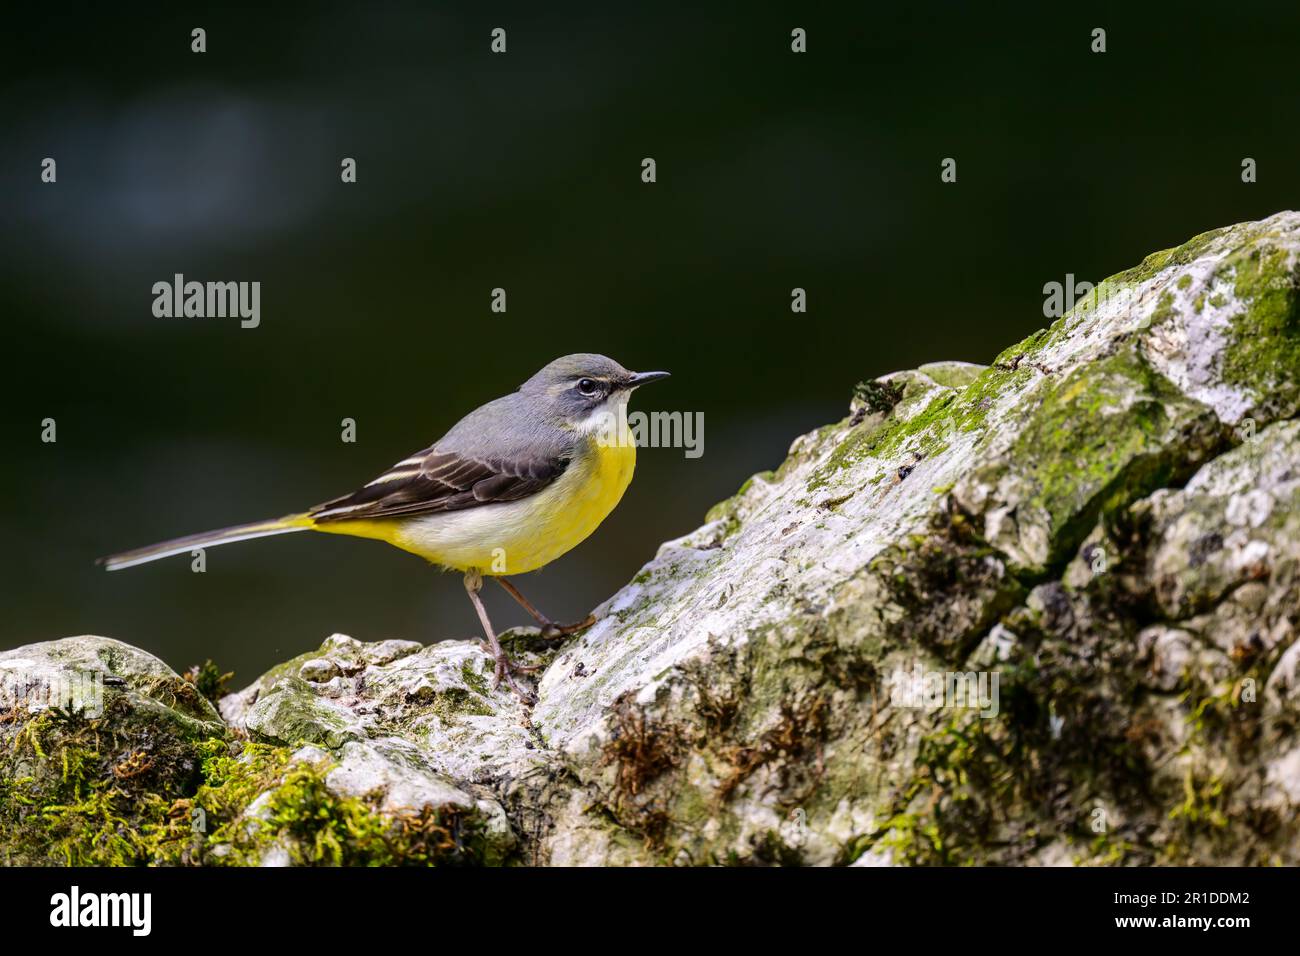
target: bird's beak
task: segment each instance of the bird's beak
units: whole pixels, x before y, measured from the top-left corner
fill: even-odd
[[[665,371],[652,371],[648,372],[633,373],[629,381],[627,387],[630,389],[634,389],[642,385],[670,377],[670,373]]]

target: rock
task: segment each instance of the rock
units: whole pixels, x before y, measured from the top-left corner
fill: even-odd
[[[364,643],[339,634],[222,700],[198,778],[175,782],[153,811],[136,801],[133,812],[160,829],[180,810],[203,809],[215,827],[180,851],[166,841],[146,848],[156,862],[246,863],[845,864],[1300,864],[1297,610],[1300,605],[1300,214],[1288,213],[1204,234],[1110,279],[1057,323],[1002,353],[988,368],[941,361],[858,385],[845,420],[796,439],[778,470],[753,477],[691,534],[665,544],[633,580],[598,609],[594,627],[557,645],[524,628],[502,637],[540,672],[534,709],[491,685],[491,668],[476,640]],[[0,792],[0,822],[15,817],[11,775]],[[13,852],[13,826],[5,822],[0,844]]]
[[[326,684],[342,675],[335,663],[326,658],[314,658],[301,665],[298,674],[300,678],[314,684]]]
[[[29,865],[49,863],[76,865],[141,863],[152,860],[155,834],[141,828],[151,823],[158,832],[173,824],[188,829],[186,818],[152,821],[147,809],[182,802],[199,784],[205,743],[221,746],[228,732],[215,709],[194,687],[156,658],[126,644],[103,637],[83,636],[35,644],[0,654],[0,858],[7,864]]]

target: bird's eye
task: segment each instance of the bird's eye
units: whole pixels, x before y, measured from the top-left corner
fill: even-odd
[[[599,390],[599,386],[594,380],[587,378],[583,378],[578,383],[578,390],[584,395],[591,396],[597,394]]]

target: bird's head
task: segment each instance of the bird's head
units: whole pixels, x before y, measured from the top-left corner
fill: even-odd
[[[599,354],[577,353],[555,359],[520,386],[520,392],[531,397],[546,409],[549,417],[585,432],[603,427],[611,414],[616,414],[619,405],[625,405],[632,391],[642,385],[668,377],[670,373],[662,371],[633,373],[611,359]]]

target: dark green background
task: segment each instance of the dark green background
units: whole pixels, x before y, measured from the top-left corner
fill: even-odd
[[[555,355],[600,350],[635,368],[669,368],[674,379],[639,394],[636,407],[704,412],[705,457],[647,449],[625,502],[589,542],[521,585],[557,618],[576,618],[624,583],[666,538],[686,532],[751,473],[777,464],[794,435],[842,416],[855,381],[939,358],[984,361],[1042,324],[1043,284],[1069,273],[1094,281],[1206,229],[1296,206],[1298,6],[1220,4],[1042,10],[910,4],[907,10],[767,5],[540,10],[533,4],[462,13],[398,5],[208,12],[7,13],[0,70],[0,312],[4,324],[0,647],[93,631],[153,650],[178,668],[210,656],[246,679],[340,630],[362,639],[466,637],[476,626],[458,579],[377,543],[305,534],[210,551],[203,576],[181,557],[111,576],[91,566],[95,556],[174,535],[287,512],[349,490],[438,436],[471,407],[511,389]],[[154,319],[151,286],[177,272],[202,280],[261,280],[262,328],[242,331],[235,320]],[[494,588],[488,604],[502,626],[523,620]],[[490,55],[488,32],[508,28],[509,54]],[[359,184],[339,183],[341,157],[359,160]],[[209,53],[189,53],[189,28],[207,28]],[[1109,53],[1089,53],[1091,27],[1108,28]],[[789,53],[789,30],[808,29],[810,53]],[[789,313],[791,287],[808,289],[808,315]],[[58,159],[58,185],[39,184],[42,157]],[[958,184],[940,184],[940,159],[958,159]],[[508,289],[508,314],[489,312],[489,290]],[[659,183],[640,183],[641,157],[657,158]],[[1259,161],[1259,183],[1240,183],[1241,157]],[[339,442],[341,418],[359,421],[359,443]],[[40,420],[58,420],[58,444],[40,443]]]

